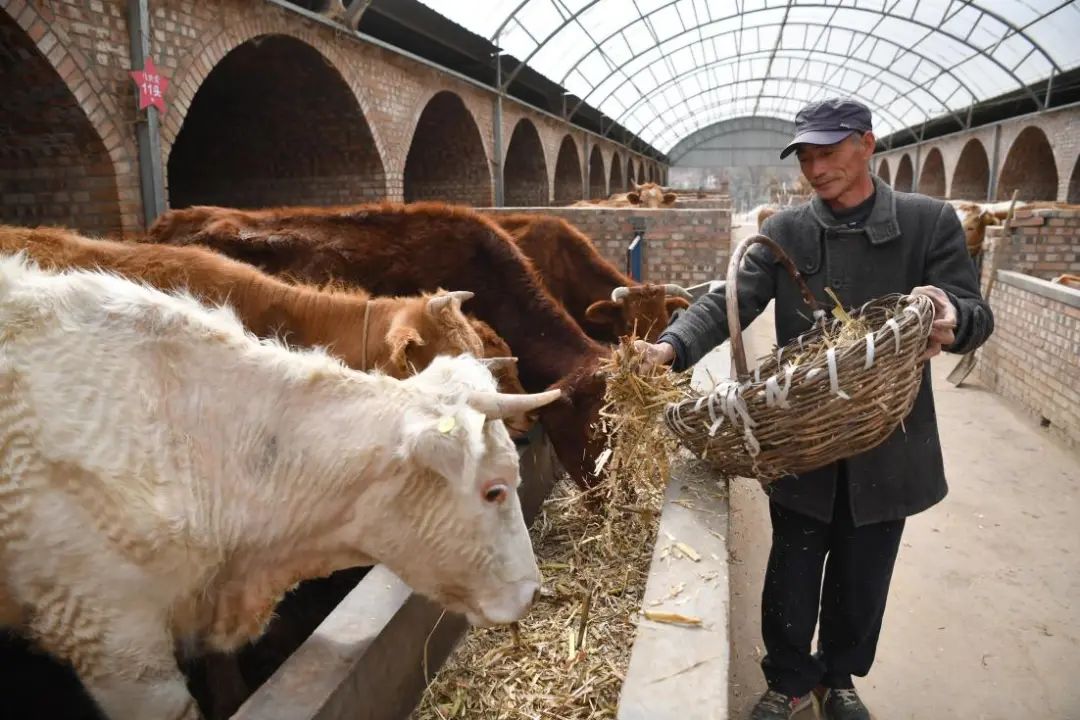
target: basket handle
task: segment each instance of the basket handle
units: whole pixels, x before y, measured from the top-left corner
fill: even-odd
[[[742,336],[738,305],[737,276],[744,255],[753,244],[762,244],[769,248],[786,269],[792,279],[799,287],[805,301],[815,313],[819,308],[819,304],[790,258],[778,244],[767,236],[757,234],[744,239],[737,245],[728,266],[725,289],[726,306],[732,357],[737,373],[738,381],[743,382],[749,378],[748,366]],[[818,322],[825,323],[822,317]]]

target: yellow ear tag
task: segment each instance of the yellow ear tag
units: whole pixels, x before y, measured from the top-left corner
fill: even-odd
[[[450,416],[443,416],[439,421],[437,427],[438,431],[445,434],[450,432],[456,427],[456,421],[454,417]]]

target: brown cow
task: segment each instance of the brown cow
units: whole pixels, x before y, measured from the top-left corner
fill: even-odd
[[[635,332],[651,342],[666,328],[672,311],[688,307],[692,298],[686,290],[674,284],[660,285],[642,285],[620,272],[597,252],[589,238],[573,225],[560,218],[551,215],[522,213],[492,217],[499,225],[508,231],[518,246],[533,263],[548,290],[592,338],[606,342],[617,342],[620,337]]]
[[[1052,279],[1052,283],[1060,284],[1066,287],[1080,289],[1080,275],[1072,274],[1062,274]]]
[[[597,416],[606,385],[597,365],[612,351],[590,339],[544,288],[534,269],[509,236],[491,220],[470,209],[437,203],[386,203],[333,208],[307,207],[249,211],[204,206],[166,212],[149,231],[149,242],[204,245],[275,274],[287,274],[308,282],[320,283],[335,280],[379,294],[414,293],[450,286],[475,292],[474,313],[505,339],[519,360],[518,371],[525,388],[559,387],[563,398],[540,410],[539,416],[565,469],[582,487],[592,485],[591,471],[601,448],[600,439],[591,437],[590,427]]]
[[[24,251],[41,266],[48,268],[100,268],[168,290],[186,289],[205,300],[232,305],[249,331],[264,337],[281,333],[292,343],[307,346],[324,345],[354,369],[376,369],[401,379],[428,365],[436,355],[470,353],[483,357],[486,342],[495,351],[508,355],[508,348],[489,327],[469,322],[461,313],[460,303],[472,295],[466,292],[408,297],[371,297],[357,290],[318,289],[284,283],[247,265],[200,248],[179,248],[91,239],[63,229],[44,227],[35,229],[0,226],[0,252]],[[513,367],[496,369],[508,382],[507,392],[520,387]]]
[[[967,250],[972,257],[976,257],[982,252],[982,248],[985,238],[985,227],[1001,224],[993,210],[981,204],[964,201],[950,200],[949,203],[956,212],[964,231]]]
[[[603,200],[580,201],[573,203],[570,207],[624,207],[661,208],[673,207],[678,199],[675,193],[655,183],[649,182],[639,185],[632,181],[633,190],[626,193],[615,193]]]

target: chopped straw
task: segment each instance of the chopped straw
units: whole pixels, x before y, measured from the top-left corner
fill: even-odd
[[[526,618],[511,628],[471,629],[432,683],[412,717],[416,720],[539,718],[572,720],[614,718],[637,626],[665,488],[670,474],[669,456],[677,450],[677,442],[663,427],[664,405],[689,396],[689,373],[675,374],[661,369],[643,370],[631,340],[624,340],[602,369],[609,376],[598,428],[607,439],[606,480],[585,494],[564,480],[557,486],[536,519],[531,532],[545,587],[543,596]],[[692,624],[692,617],[674,620]]]

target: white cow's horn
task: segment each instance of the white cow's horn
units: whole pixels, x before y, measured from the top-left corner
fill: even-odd
[[[513,394],[493,392],[475,391],[469,394],[467,401],[470,407],[482,413],[489,419],[502,419],[522,415],[546,405],[558,399],[561,395],[559,388],[544,392],[532,394]]]
[[[490,369],[494,370],[512,366],[518,362],[518,358],[513,356],[503,357],[483,358],[479,361]]]
[[[618,302],[624,298],[629,294],[629,288],[625,286],[620,286],[613,289],[611,296],[611,300],[614,302]]]
[[[431,297],[427,304],[427,309],[429,313],[434,314],[449,306],[452,300],[456,298],[462,303],[474,297],[474,293],[467,291],[451,291],[444,294]]]
[[[686,289],[679,285],[674,283],[668,283],[664,285],[665,293],[668,295],[672,295],[680,297],[692,302],[695,298]]]

